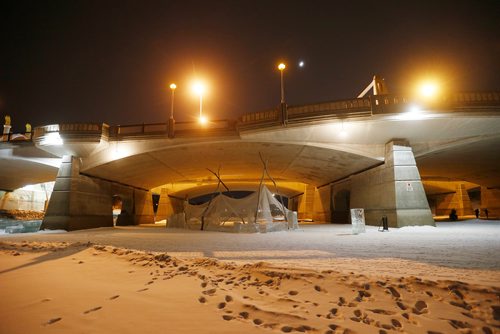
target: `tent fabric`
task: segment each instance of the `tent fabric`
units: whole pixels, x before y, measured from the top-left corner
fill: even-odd
[[[272,194],[267,187],[262,186],[260,192],[255,192],[248,196],[240,199],[232,198],[220,193],[210,201],[200,205],[191,205],[186,201],[184,205],[184,211],[182,215],[178,214],[171,216],[168,221],[167,227],[195,229],[201,229],[202,220],[203,222],[204,230],[215,231],[240,232],[264,232],[279,231],[291,229],[296,229],[298,225],[296,212],[290,211],[279,202]]]

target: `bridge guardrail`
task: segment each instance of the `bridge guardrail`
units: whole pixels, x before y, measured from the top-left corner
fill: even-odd
[[[413,101],[403,96],[393,95],[378,95],[368,97],[319,103],[307,105],[291,106],[287,108],[288,123],[297,123],[311,121],[321,121],[327,119],[359,117],[365,117],[380,114],[388,114],[402,112],[401,108]],[[4,132],[1,137],[0,142],[23,141],[34,141],[50,133],[57,132],[65,139],[85,139],[95,141],[103,137],[111,137],[166,136],[168,131],[168,123],[160,123],[110,126],[103,123],[64,123],[37,127],[31,132],[15,134],[11,132],[10,127],[4,126]],[[282,125],[281,114],[279,108],[270,110],[244,114],[238,121],[230,120],[215,120],[202,127],[196,122],[175,122],[175,136],[197,136],[234,134],[239,130],[277,126]],[[480,112],[497,108],[500,104],[500,92],[496,91],[488,92],[464,92],[447,94],[427,106],[431,109],[448,113],[465,109]]]
[[[277,109],[273,110],[269,110],[252,113],[248,113],[243,115],[240,120],[241,123],[245,123],[266,122],[275,122],[279,121],[279,111],[280,110]]]
[[[397,113],[399,108],[410,103],[411,102],[407,97],[394,95],[377,95],[370,97],[371,103],[371,110],[373,115],[382,114]]]
[[[363,117],[381,114],[390,114],[404,112],[406,106],[417,102],[413,99],[399,95],[388,94],[386,95],[379,95],[354,99],[334,101],[300,106],[291,106],[287,107],[288,123],[292,124],[306,121],[342,118]],[[461,92],[444,95],[439,99],[433,102],[424,103],[425,106],[431,110],[441,108],[446,112],[451,112],[455,109],[469,108],[486,109],[490,107],[497,107],[500,103],[500,92]],[[274,126],[279,126],[281,121],[279,110],[274,110],[245,114],[240,118],[239,125],[240,129],[251,129],[259,127]]]
[[[102,123],[63,123],[59,124],[55,124],[36,127],[34,130],[34,136],[36,137],[41,136],[47,133],[55,132],[59,132],[61,134],[102,134],[106,135],[109,134],[109,125]]]
[[[34,130],[32,140],[36,142],[42,142],[45,137],[49,136],[53,133],[58,133],[59,136],[65,140],[82,140],[95,142],[101,140],[102,136],[109,137],[109,126],[104,123],[63,123],[61,124],[55,124],[37,127]]]
[[[219,133],[223,134],[226,132],[234,132],[236,128],[236,122],[229,120],[212,120],[202,126],[197,122],[175,122],[175,130],[176,136],[195,135],[211,135]],[[168,123],[153,123],[151,124],[121,125],[110,127],[110,137],[117,137],[121,138],[126,137],[155,136],[154,135],[162,137],[166,136],[168,132]]]
[[[350,117],[371,116],[371,105],[370,98],[358,98],[356,99],[344,100],[338,101],[326,102],[312,105],[292,106],[288,108],[288,122],[291,123],[315,119],[320,120],[326,118],[345,118]]]
[[[459,107],[464,106],[462,107],[475,106],[480,106],[484,107],[486,102],[492,106],[496,106],[500,105],[500,92],[496,92],[492,91],[493,92],[469,92],[455,93],[450,96],[449,100],[455,107]]]
[[[31,142],[32,138],[32,132],[19,133],[7,132],[9,133],[5,133],[0,136],[0,142],[9,142],[13,141],[20,142]]]

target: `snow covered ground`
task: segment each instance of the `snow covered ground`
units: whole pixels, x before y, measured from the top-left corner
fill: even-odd
[[[102,228],[62,233],[41,234],[37,233],[4,235],[0,236],[0,241],[5,240],[14,241],[85,242],[146,251],[165,252],[177,258],[192,258],[207,257],[236,262],[251,262],[262,261],[306,268],[327,269],[335,268],[342,271],[369,271],[375,274],[424,276],[428,275],[473,280],[479,271],[486,270],[492,277],[484,277],[488,282],[500,279],[500,221],[473,220],[459,222],[439,222],[436,227],[425,226],[419,227],[390,228],[390,232],[379,232],[377,227],[367,226],[366,233],[353,235],[350,225],[323,224],[319,225],[301,225],[300,230],[257,234],[234,234],[215,232],[169,229],[158,227],[126,227]]]
[[[393,332],[418,334],[441,333],[493,333],[500,328],[500,258],[500,221],[471,220],[462,222],[443,222],[434,227],[407,227],[379,233],[376,227],[367,227],[367,233],[353,235],[349,225],[304,225],[296,231],[261,234],[236,234],[168,229],[164,227],[129,227],[103,228],[70,232],[6,234],[0,236],[0,297],[0,333],[137,333],[157,333],[159,329],[178,334],[205,333],[287,333],[291,332],[380,334]]]

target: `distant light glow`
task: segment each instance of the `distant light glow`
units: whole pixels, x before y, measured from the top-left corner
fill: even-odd
[[[420,120],[424,119],[429,118],[429,114],[428,116],[419,106],[415,105],[411,105],[406,112],[403,113],[396,116],[396,119],[401,120]]]
[[[421,108],[417,105],[410,105],[408,109],[408,112],[416,114],[416,113],[420,113],[421,112]]]
[[[346,126],[344,120],[342,120],[341,123],[341,128],[339,132],[338,133],[339,137],[342,138],[346,138],[348,135],[348,131],[347,133]]]
[[[203,116],[200,116],[199,121],[200,124],[205,125],[208,121],[207,117]]]
[[[305,64],[304,61],[299,61],[298,66],[302,68],[302,66],[303,68]]]
[[[177,87],[175,83],[171,83],[173,84],[170,84],[170,89],[175,90]]]
[[[193,84],[192,88],[195,93],[200,96],[204,94],[206,90],[205,84],[204,83],[200,81],[197,81]]]
[[[59,132],[51,132],[44,135],[40,143],[40,145],[45,146],[59,146],[63,145],[63,141],[61,137],[60,136]]]
[[[283,63],[281,63],[278,65],[278,69],[281,71],[283,71],[286,67],[287,66]]]
[[[51,182],[47,182],[35,184],[29,184],[22,187],[17,190],[21,190],[37,192],[49,192],[49,193],[53,191],[54,184],[55,182],[53,181]]]
[[[115,148],[111,150],[111,156],[112,160],[118,160],[126,157],[131,155],[131,150],[125,145],[119,145],[118,142],[116,142],[114,147]]]
[[[33,191],[38,190],[35,185],[29,184],[27,185],[26,185],[18,189],[20,190]]]
[[[440,88],[437,82],[433,81],[429,81],[422,83],[418,88],[418,92],[421,97],[423,97],[427,99],[436,97],[436,96],[439,92]]]

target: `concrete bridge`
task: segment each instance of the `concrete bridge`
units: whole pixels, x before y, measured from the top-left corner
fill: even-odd
[[[433,224],[432,214],[448,214],[451,209],[456,209],[459,215],[472,214],[475,208],[488,209],[490,214],[500,216],[500,92],[453,93],[431,102],[416,102],[397,95],[377,95],[369,97],[299,106],[289,106],[245,115],[236,121],[214,121],[204,126],[189,122],[112,126],[101,124],[59,124],[36,127],[33,132],[15,135],[5,131],[0,147],[0,189],[13,190],[23,185],[56,180],[43,225],[49,228],[77,229],[112,225],[112,196],[120,196],[129,223],[153,222],[152,193],[161,195],[157,218],[162,219],[181,209],[183,200],[212,192],[218,180],[206,169],[219,170],[224,183],[232,190],[255,190],[262,175],[261,155],[268,162],[269,170],[278,183],[280,192],[289,198],[289,207],[299,211],[299,218],[343,223],[348,221],[348,209],[358,207],[365,209],[367,224],[379,224],[381,216],[387,216],[391,226]]]

